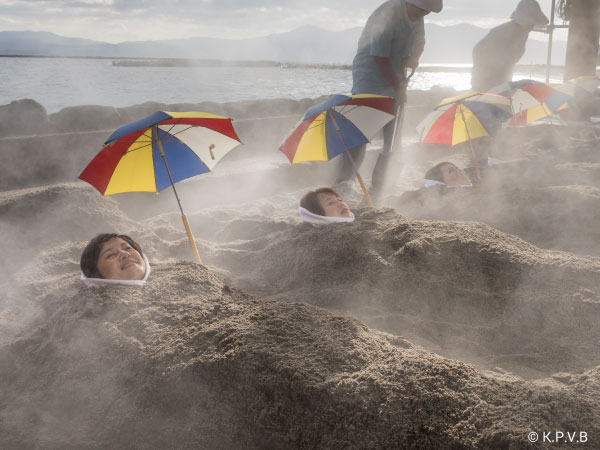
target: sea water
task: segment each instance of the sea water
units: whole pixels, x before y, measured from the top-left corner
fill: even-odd
[[[169,104],[184,103],[198,103],[208,101],[221,103],[247,100],[284,98],[291,99],[315,98],[319,96],[350,92],[352,83],[351,70],[339,68],[268,67],[124,67],[113,65],[113,59],[71,58],[0,57],[0,106],[24,98],[34,99],[45,107],[49,114],[68,106],[87,105],[100,105],[122,107],[153,101]],[[434,86],[448,86],[458,90],[470,89],[470,72],[458,64],[454,69],[445,66],[444,71],[416,72],[412,78],[409,88],[427,90]]]

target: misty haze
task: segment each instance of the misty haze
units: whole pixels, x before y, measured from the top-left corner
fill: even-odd
[[[443,449],[600,448],[600,80],[596,72],[600,6],[593,0],[537,1],[491,3],[470,1],[392,0],[378,23],[376,14],[383,1],[318,3],[204,2],[164,11],[163,23],[155,15],[165,6],[149,0],[144,7],[104,2],[66,7],[60,2],[34,3],[0,2],[0,153],[0,228],[2,255],[0,269],[0,449]],[[424,48],[413,74],[407,55],[398,71],[391,56],[374,55],[372,69],[383,82],[380,92],[364,92],[358,80],[361,45],[387,37],[379,28],[411,17],[424,10]],[[511,25],[522,32],[527,47],[510,62],[507,40],[487,67],[474,60],[473,48]],[[89,274],[82,254],[92,238],[102,233],[117,233],[122,241],[112,264],[106,243],[99,245]],[[315,204],[300,201],[320,186],[334,188],[333,200],[346,202],[351,220],[341,220],[317,194]],[[134,260],[144,269],[133,280],[107,274],[106,269],[127,272]],[[421,41],[417,31],[409,33],[414,54]],[[383,93],[395,75],[394,100]],[[392,15],[392,3],[407,13],[401,20]],[[349,152],[352,176],[343,178]],[[352,153],[365,141],[364,155]],[[472,91],[476,82],[491,85]]]

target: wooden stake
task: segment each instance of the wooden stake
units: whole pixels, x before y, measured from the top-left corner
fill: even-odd
[[[475,168],[477,180],[478,179],[480,182],[481,178],[480,171],[478,162],[472,143],[471,139],[469,139],[469,143],[471,150],[473,160]]]
[[[185,215],[181,215],[182,219],[187,235],[189,241],[193,252],[196,263],[200,264],[201,265],[203,264],[198,251],[193,234],[192,233],[187,217]]]
[[[361,175],[357,172],[356,171],[356,176],[361,187],[364,193],[370,208],[374,209],[374,205],[367,189],[366,186],[363,181]]]

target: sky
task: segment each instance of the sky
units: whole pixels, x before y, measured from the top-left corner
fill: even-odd
[[[176,0],[170,1],[148,0],[86,0],[72,1],[22,0],[0,0],[0,31],[48,31],[62,36],[83,38],[114,43],[128,41],[173,39],[195,37],[212,37],[238,39],[262,36],[289,31],[304,25],[312,25],[334,31],[363,26],[371,12],[384,1],[380,0]],[[487,28],[506,22],[519,0],[446,0],[442,13],[428,15],[425,21],[441,25],[449,25],[465,22]],[[549,18],[552,0],[538,0],[544,12]],[[559,33],[558,39],[565,38]]]

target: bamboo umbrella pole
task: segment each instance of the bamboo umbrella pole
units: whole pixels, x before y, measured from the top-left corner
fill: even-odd
[[[471,139],[467,124],[464,113],[463,108],[462,102],[461,101],[458,105],[459,110],[460,110],[464,125],[465,125],[465,129],[469,143],[476,171],[476,175],[478,180],[481,180],[480,171],[478,162],[472,143],[472,139]]]
[[[374,205],[365,184],[364,183],[360,174],[359,173],[355,163],[349,151],[341,134],[339,126],[333,114],[328,113],[328,116],[330,116],[334,125],[334,127],[341,141],[344,146],[345,151],[349,158],[355,170],[357,179],[366,198],[370,208],[374,209]]]
[[[154,128],[154,134],[159,151],[161,157],[164,163],[174,193],[181,213],[182,219],[190,245],[192,249],[194,255],[195,263],[202,264],[200,256],[187,218],[183,211],[180,200],[177,193],[172,177],[170,170],[166,161],[165,153],[164,152],[161,141],[158,136],[158,126],[156,125],[152,128]]]

